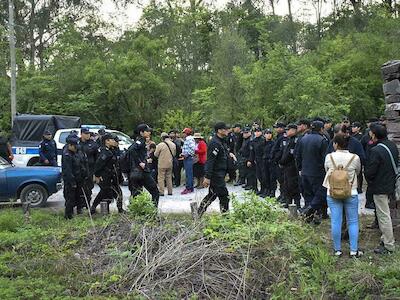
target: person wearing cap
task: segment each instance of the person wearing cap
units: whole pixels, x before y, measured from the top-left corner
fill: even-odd
[[[201,202],[198,209],[198,214],[200,218],[212,202],[218,198],[220,202],[220,209],[222,213],[229,211],[229,194],[226,185],[225,178],[228,166],[228,155],[235,159],[234,155],[227,150],[224,140],[226,137],[228,132],[228,128],[225,123],[219,122],[214,125],[215,134],[209,144],[207,152],[206,170],[204,182],[204,187],[209,187],[209,191],[206,197]]]
[[[64,187],[63,193],[65,200],[65,218],[69,219],[73,218],[73,209],[76,205],[77,209],[77,214],[82,213],[82,208],[83,206],[81,202],[82,189],[84,181],[84,174],[82,174],[80,164],[80,160],[77,154],[77,150],[78,138],[70,135],[66,140],[66,146],[63,151],[62,158],[62,175],[64,184],[63,189]]]
[[[271,129],[267,129],[264,131],[265,145],[263,151],[263,162],[264,166],[263,171],[263,179],[265,187],[265,192],[259,196],[264,197],[275,197],[276,190],[277,186],[276,177],[276,166],[273,160],[272,154],[272,150],[274,146],[273,136],[273,132]]]
[[[194,139],[192,135],[193,133],[191,128],[185,128],[182,132],[184,140],[181,156],[183,159],[184,171],[185,169],[186,182],[184,191],[182,191],[181,195],[192,193],[194,190],[193,169],[193,165],[195,153],[196,144]]]
[[[263,159],[265,144],[265,139],[263,135],[262,129],[260,127],[256,127],[254,131],[254,138],[251,142],[250,158],[250,162],[254,165],[256,172],[256,178],[260,183],[260,189],[258,192],[257,181],[256,182],[255,191],[257,195],[261,196],[266,194],[266,188],[264,178],[265,180],[264,171],[264,163]]]
[[[234,150],[233,154],[237,157],[236,167],[234,167],[238,169],[238,178],[236,182],[235,181],[234,186],[241,186],[246,183],[245,182],[244,166],[243,159],[240,154],[240,150],[242,146],[243,142],[243,137],[242,126],[239,124],[235,124],[233,128],[234,140],[235,145],[234,146]]]
[[[252,163],[250,159],[251,151],[252,148],[251,143],[252,142],[251,137],[252,135],[250,127],[244,127],[243,132],[243,141],[242,146],[239,152],[240,158],[241,160],[239,165],[241,169],[239,174],[243,176],[244,184],[242,187],[246,190],[250,190],[257,191],[257,182],[255,164]]]
[[[156,147],[155,151],[154,156],[158,158],[158,184],[159,192],[160,196],[164,196],[165,190],[165,182],[167,186],[168,195],[172,195],[173,191],[172,176],[174,162],[176,162],[176,146],[171,140],[169,136],[165,131],[161,135],[161,141]]]
[[[88,174],[87,178],[85,181],[85,194],[87,198],[89,203],[91,202],[92,194],[92,190],[94,186],[93,178],[95,165],[97,159],[98,151],[99,151],[97,143],[91,139],[91,134],[88,128],[81,128],[81,136],[78,143],[78,153],[80,152],[84,155],[81,155],[84,162],[87,166]]]
[[[286,126],[285,124],[281,122],[277,122],[273,127],[274,127],[276,133],[276,137],[274,146],[272,150],[272,154],[273,160],[275,163],[275,172],[277,179],[279,183],[280,194],[278,198],[278,201],[282,203],[286,203],[286,200],[284,198],[285,194],[284,187],[285,189],[283,171],[281,166],[279,164],[282,155],[283,149],[287,142],[287,139],[285,130]]]
[[[296,159],[298,169],[301,175],[303,194],[305,201],[305,205],[303,213],[309,220],[312,220],[313,216],[316,211],[320,210],[326,201],[326,191],[322,185],[325,175],[325,169],[324,167],[326,152],[328,145],[328,140],[323,134],[324,123],[320,121],[313,121],[311,125],[311,132],[302,138],[298,146],[298,151]]]
[[[141,124],[136,127],[135,133],[137,134],[137,138],[134,143],[129,149],[130,169],[129,182],[129,186],[131,193],[132,197],[137,197],[142,191],[143,186],[151,195],[153,203],[154,203],[155,207],[158,207],[159,197],[159,193],[157,185],[151,174],[150,170],[148,166],[147,156],[146,141],[146,137],[150,137],[152,130],[147,124]]]
[[[95,214],[97,206],[103,201],[106,200],[116,199],[117,203],[118,212],[123,213],[121,194],[120,195],[119,184],[121,181],[121,174],[118,169],[118,160],[115,154],[112,149],[116,147],[116,136],[111,133],[107,133],[102,137],[103,139],[104,147],[101,147],[97,160],[95,164],[94,174],[96,183],[100,186],[100,191],[95,198],[92,205],[90,209],[90,214]]]
[[[14,157],[12,151],[12,147],[9,141],[9,140],[5,134],[6,133],[4,133],[0,131],[0,156],[10,163],[11,163]]]
[[[228,130],[228,135],[226,139],[225,138],[226,143],[229,153],[235,154],[235,143],[236,137],[233,131],[233,128],[230,127]],[[228,159],[228,172],[229,178],[227,182],[228,183],[235,183],[236,181],[237,174],[236,173],[236,163],[232,159]]]
[[[296,165],[295,156],[295,149],[298,138],[297,137],[297,124],[289,124],[286,129],[286,135],[287,137],[286,144],[283,148],[282,155],[278,163],[283,167],[284,185],[284,189],[285,195],[283,195],[285,200],[284,207],[287,208],[294,202],[299,210],[300,208],[300,199],[301,199],[299,187],[299,177],[298,170]]]
[[[361,142],[363,135],[361,132],[361,127],[362,127],[360,122],[353,122],[351,126],[351,136],[355,138],[359,141]]]
[[[43,139],[39,145],[39,157],[40,155],[39,163],[43,166],[57,166],[57,148],[56,143],[53,139],[51,132],[48,130],[46,130],[43,135]]]
[[[333,128],[333,124],[331,119],[330,118],[326,118],[324,124],[324,128],[325,132],[329,135],[329,140],[332,140],[334,136]]]
[[[193,137],[194,137],[196,144],[196,148],[195,153],[196,157],[195,162],[193,166],[193,170],[194,178],[196,178],[197,179],[197,183],[196,188],[199,189],[203,188],[204,174],[205,176],[205,169],[204,169],[207,157],[207,145],[203,137],[200,133],[195,133]]]
[[[175,186],[175,187],[179,187],[181,184],[181,174],[183,167],[183,160],[179,159],[182,152],[183,141],[179,136],[179,132],[176,130],[172,130],[168,133],[172,142],[175,144],[176,148],[176,160],[173,166],[173,182]]]

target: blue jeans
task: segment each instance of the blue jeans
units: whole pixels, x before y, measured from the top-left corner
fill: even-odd
[[[354,195],[346,200],[337,200],[327,195],[327,200],[331,213],[331,232],[335,251],[341,251],[341,234],[343,214],[343,207],[346,215],[346,217],[349,235],[350,245],[350,251],[358,251],[359,222],[358,207],[358,195]]]
[[[186,157],[183,162],[184,166],[185,173],[186,177],[186,189],[191,190],[193,190],[194,186],[193,181],[193,158],[191,157]]]

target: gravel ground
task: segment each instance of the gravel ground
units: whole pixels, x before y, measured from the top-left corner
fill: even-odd
[[[162,213],[191,213],[190,203],[195,201],[199,203],[206,195],[209,189],[203,189],[197,190],[193,193],[185,195],[179,194],[184,190],[184,186],[176,188],[174,188],[172,196],[167,196],[160,197],[159,210]],[[64,199],[62,190],[49,198],[47,207],[61,209],[64,207]],[[240,187],[236,187],[231,184],[227,185],[230,194],[234,194],[239,200],[242,200],[245,191]],[[360,194],[360,214],[366,214],[370,215],[373,214],[373,210],[369,209],[365,209],[365,194]],[[127,187],[123,185],[122,189],[124,197],[124,208],[128,207],[130,193]],[[215,212],[219,211],[219,201],[217,200],[209,207],[208,212]],[[96,196],[99,191],[99,186],[94,187],[92,199]],[[112,203],[110,206],[110,211],[117,211],[116,203]],[[279,195],[279,191],[277,191],[277,196]],[[303,199],[301,204],[304,205]]]

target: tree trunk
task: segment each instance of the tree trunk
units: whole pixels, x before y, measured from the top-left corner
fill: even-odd
[[[35,66],[35,53],[36,51],[34,33],[34,27],[35,11],[35,7],[36,5],[35,0],[30,0],[31,10],[30,14],[29,27],[29,33],[30,51],[29,62],[29,66],[32,70]]]

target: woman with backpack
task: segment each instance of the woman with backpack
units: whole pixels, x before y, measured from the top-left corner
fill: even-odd
[[[331,212],[331,231],[335,256],[342,256],[341,243],[341,237],[343,213],[345,213],[348,228],[350,245],[350,257],[358,257],[363,254],[358,247],[359,225],[359,217],[358,212],[359,202],[357,190],[357,176],[360,172],[361,168],[361,164],[359,156],[348,151],[348,146],[349,138],[343,134],[339,133],[333,137],[333,144],[335,152],[328,154],[325,159],[325,164],[326,174],[323,185],[327,190],[327,202]]]

